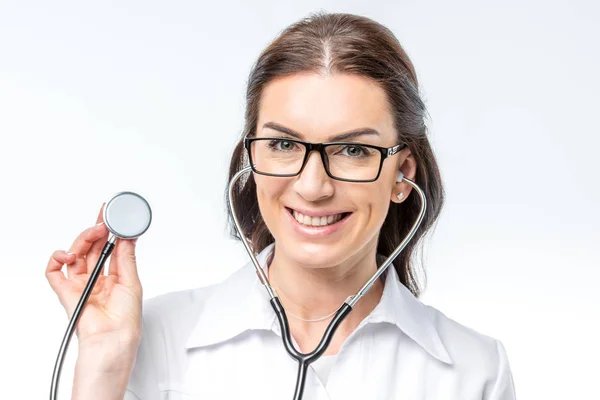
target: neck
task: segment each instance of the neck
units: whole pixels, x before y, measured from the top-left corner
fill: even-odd
[[[269,281],[276,291],[289,317],[290,325],[301,348],[303,341],[309,351],[315,346],[322,333],[333,317],[317,322],[305,322],[290,316],[292,314],[303,319],[317,319],[328,315],[337,310],[349,296],[354,295],[370,279],[377,269],[376,258],[376,248],[374,247],[352,257],[341,264],[328,267],[316,268],[299,264],[288,258],[283,251],[275,251],[268,269]],[[358,302],[339,328],[340,336],[346,337],[375,307],[380,300],[383,289],[383,283],[381,279],[376,281],[367,294]]]

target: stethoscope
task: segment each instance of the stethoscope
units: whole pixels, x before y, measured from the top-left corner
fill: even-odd
[[[378,269],[365,285],[354,296],[349,296],[336,312],[326,329],[318,346],[310,354],[297,351],[292,341],[289,325],[284,309],[241,229],[232,200],[233,189],[235,184],[244,173],[252,172],[250,166],[239,171],[231,178],[228,188],[228,202],[236,228],[247,252],[250,257],[262,284],[270,297],[270,303],[274,310],[280,325],[284,347],[291,357],[299,363],[294,400],[302,399],[308,366],[323,355],[337,329],[359,300],[365,295],[412,238],[422,221],[427,205],[424,193],[414,182],[406,178],[400,173],[397,182],[405,181],[416,191],[421,199],[421,205],[418,217],[406,237]],[[134,239],[144,234],[151,224],[152,212],[148,203],[141,195],[131,192],[120,192],[113,196],[106,205],[103,212],[103,219],[110,233],[109,237],[102,251],[71,318],[61,345],[54,368],[51,387],[50,400],[57,400],[59,380],[67,349],[87,301],[107,259],[113,251],[117,238],[126,239]]]
[[[335,332],[344,319],[352,310],[354,306],[371,288],[376,281],[410,241],[421,223],[424,216],[427,204],[425,195],[415,182],[407,179],[400,171],[397,182],[405,181],[417,192],[421,200],[421,204],[418,217],[405,238],[361,289],[354,296],[349,296],[336,312],[326,329],[319,344],[312,352],[304,354],[298,351],[293,344],[286,314],[276,292],[271,286],[267,276],[261,267],[244,234],[241,229],[232,200],[234,185],[239,178],[245,173],[252,171],[252,167],[248,166],[238,172],[231,178],[228,189],[228,202],[236,228],[262,284],[270,297],[270,303],[278,319],[284,346],[290,356],[298,362],[298,369],[294,400],[302,400],[308,366],[322,356],[330,343]]]
[[[149,228],[152,218],[152,211],[147,201],[138,194],[126,191],[117,193],[106,204],[103,211],[103,220],[110,233],[109,237],[102,251],[90,277],[84,289],[72,316],[62,342],[55,364],[52,380],[50,396],[51,400],[57,400],[58,389],[61,371],[67,349],[86,302],[91,294],[94,286],[103,269],[104,264],[114,249],[117,238],[126,239],[134,239],[142,235]]]

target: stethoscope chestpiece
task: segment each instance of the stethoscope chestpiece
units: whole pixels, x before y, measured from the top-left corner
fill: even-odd
[[[126,239],[134,239],[140,236],[149,228],[152,218],[152,212],[149,203],[141,196],[135,192],[124,191],[116,194],[109,200],[104,209],[103,216],[104,221],[109,231],[119,238]]]

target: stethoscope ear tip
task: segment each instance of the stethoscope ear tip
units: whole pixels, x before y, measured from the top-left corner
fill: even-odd
[[[404,178],[404,174],[400,171],[399,170],[398,176],[396,182],[402,182],[402,181]]]

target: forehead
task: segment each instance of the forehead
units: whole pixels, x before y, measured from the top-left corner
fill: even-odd
[[[274,79],[265,87],[261,98],[258,123],[258,131],[262,131],[262,125],[266,122],[275,122],[301,133],[306,140],[321,141],[333,135],[359,128],[372,128],[381,132],[382,138],[394,138],[392,118],[385,92],[372,80],[356,75],[344,74],[322,75],[314,73],[302,73]]]

